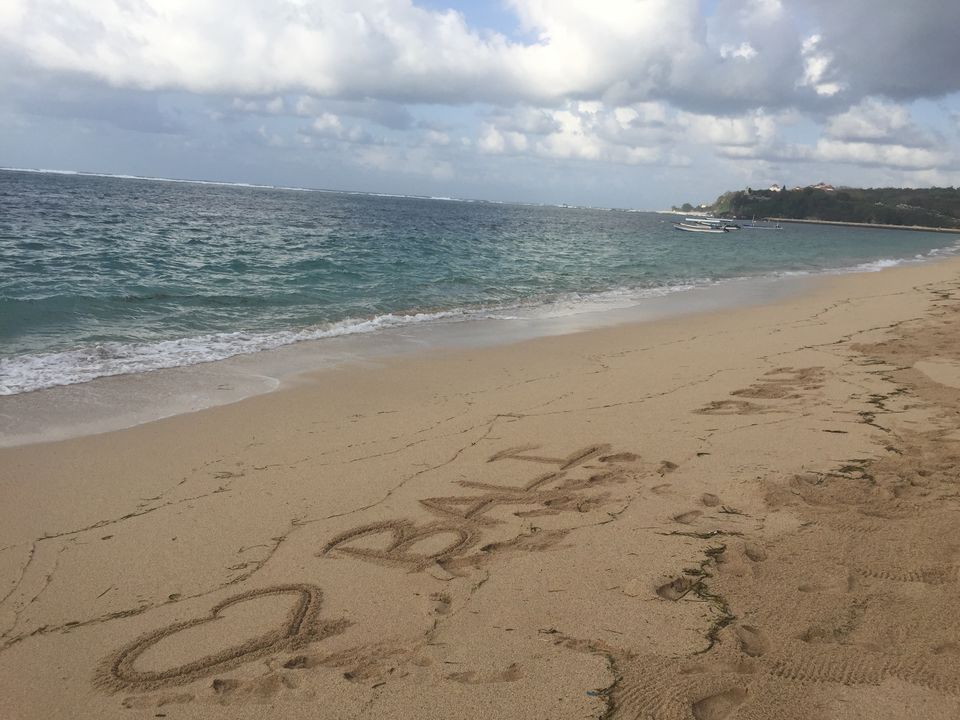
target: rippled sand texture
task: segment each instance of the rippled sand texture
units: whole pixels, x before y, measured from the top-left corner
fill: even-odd
[[[0,451],[0,718],[594,718],[713,720],[745,718],[955,718],[960,716],[960,492],[960,278],[960,262],[834,279],[805,297],[774,305],[319,373],[279,392],[110,434]]]

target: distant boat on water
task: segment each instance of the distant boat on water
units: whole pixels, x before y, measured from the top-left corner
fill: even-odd
[[[703,217],[696,217],[692,218],[688,217],[683,222],[687,224],[701,224],[716,227],[721,227],[728,230],[736,230],[740,228],[740,225],[733,221],[725,218]]]
[[[674,223],[674,228],[689,232],[702,232],[721,233],[740,229],[739,225],[727,219],[708,217],[686,217],[683,222]]]
[[[768,225],[756,225],[755,218],[748,224],[744,223],[741,227],[744,229],[761,230],[781,230],[783,229],[781,224],[778,220],[774,226]]]
[[[720,225],[713,225],[705,223],[695,222],[685,222],[673,223],[674,228],[683,231],[689,232],[722,234],[728,232],[728,229]]]

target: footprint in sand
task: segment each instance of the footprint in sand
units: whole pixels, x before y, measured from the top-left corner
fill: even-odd
[[[662,460],[656,472],[662,477],[676,470],[680,466],[672,461],[666,460]]]
[[[267,701],[273,698],[284,690],[293,690],[299,687],[300,683],[296,677],[285,673],[271,673],[261,677],[246,681],[235,679],[225,679],[217,678],[213,680],[210,686],[219,704],[245,704],[254,699],[259,702]]]
[[[739,688],[735,688],[707,697],[693,704],[692,713],[696,720],[724,720],[746,700],[747,692]]]
[[[455,673],[447,675],[445,679],[466,684],[487,684],[509,682],[516,682],[524,677],[521,667],[514,662],[501,672],[488,674],[480,674],[474,671],[468,671]]]
[[[751,541],[744,542],[743,549],[744,555],[750,560],[754,562],[761,562],[767,560],[767,552],[762,546],[755,542]]]
[[[769,648],[769,644],[764,633],[754,626],[748,625],[741,625],[736,628],[735,633],[741,650],[747,655],[751,657],[759,657],[765,654]]]
[[[659,586],[656,590],[657,595],[667,600],[676,601],[682,598],[693,589],[696,583],[692,578],[681,576]]]
[[[430,598],[435,604],[433,610],[433,612],[439,615],[445,615],[449,613],[452,601],[450,597],[447,593],[439,592],[431,594]]]
[[[702,511],[698,510],[690,510],[673,516],[671,520],[683,524],[690,524],[703,515]]]
[[[719,505],[721,501],[718,495],[710,493],[703,493],[700,499],[702,504],[707,507],[715,507]]]
[[[916,362],[913,367],[935,382],[951,387],[960,388],[960,362],[944,358],[932,357],[928,357]]]

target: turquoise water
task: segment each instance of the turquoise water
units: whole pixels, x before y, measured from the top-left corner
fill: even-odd
[[[627,306],[652,297],[736,278],[877,268],[953,252],[954,237],[942,234],[801,225],[788,226],[781,232],[743,231],[719,236],[675,232],[668,216],[650,213],[517,205],[0,170],[0,394],[12,394],[100,377],[203,362],[298,342],[426,322],[465,322],[488,317],[507,319]]]

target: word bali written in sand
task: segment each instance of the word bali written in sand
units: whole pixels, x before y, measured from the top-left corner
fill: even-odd
[[[514,447],[494,454],[487,462],[513,460],[553,466],[557,468],[518,486],[459,480],[462,487],[485,491],[480,495],[432,497],[420,500],[420,504],[443,520],[422,524],[403,519],[367,524],[342,533],[327,542],[318,556],[342,555],[419,572],[436,565],[448,570],[477,564],[507,542],[482,545],[474,555],[467,554],[482,538],[482,528],[501,523],[487,514],[496,507],[537,505],[544,514],[584,509],[593,500],[582,492],[622,478],[627,471],[623,464],[637,461],[640,457],[632,453],[610,454],[610,446],[596,443],[560,458],[531,454],[537,446]],[[343,631],[347,623],[319,619],[322,591],[310,584],[286,584],[246,591],[216,604],[206,616],[171,624],[140,636],[100,662],[94,684],[108,692],[127,691],[148,692],[168,686],[185,684],[268,656],[298,649]],[[137,670],[135,661],[164,639],[217,620],[225,609],[266,596],[293,596],[296,601],[281,625],[259,637],[181,665],[160,670]],[[591,461],[599,463],[599,471],[582,478],[571,474]],[[357,542],[382,536],[388,540],[385,547],[363,547]],[[438,548],[429,540],[446,537],[449,541]],[[428,551],[416,552],[419,544],[433,546]]]

